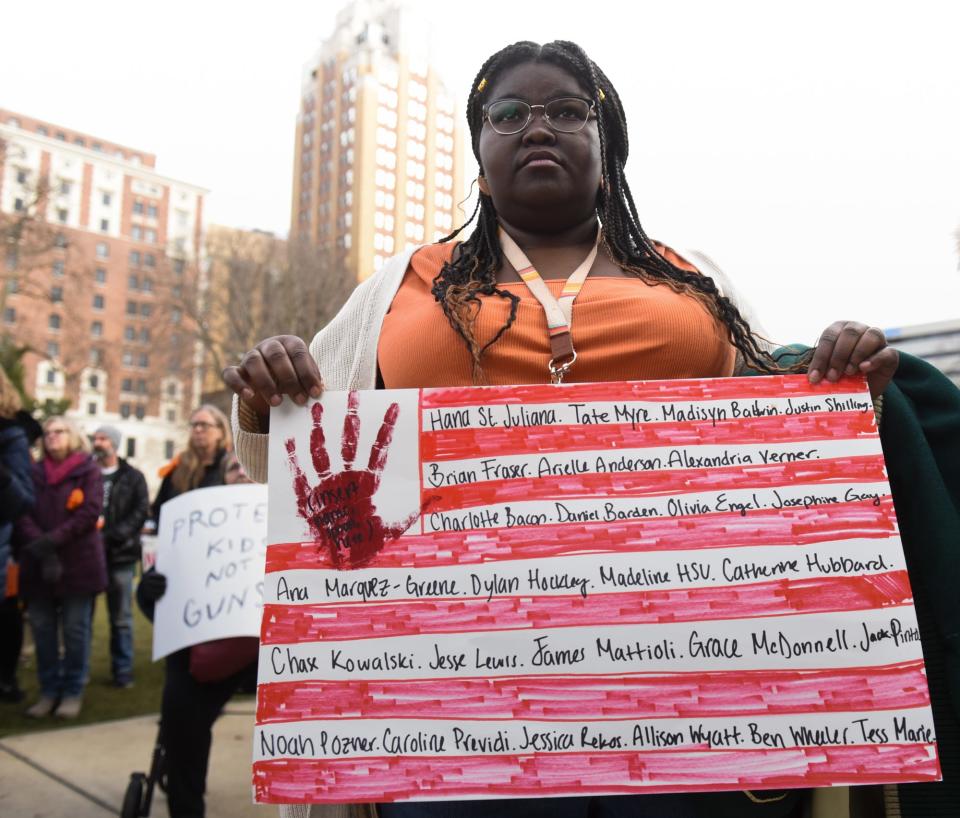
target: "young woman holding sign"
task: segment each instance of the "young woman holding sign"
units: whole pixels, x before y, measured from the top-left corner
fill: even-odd
[[[466,113],[479,170],[480,197],[473,234],[461,243],[452,242],[459,230],[440,243],[397,256],[358,288],[340,314],[308,346],[292,335],[266,339],[224,371],[224,382],[236,392],[234,420],[238,452],[252,478],[265,480],[269,410],[287,396],[302,406],[326,389],[361,389],[735,376],[748,369],[762,372],[807,371],[811,382],[865,372],[874,398],[882,394],[897,369],[898,357],[880,330],[844,320],[830,325],[801,362],[785,369],[752,331],[721,272],[701,253],[679,253],[651,239],[643,232],[624,172],[628,149],[626,120],[618,94],[602,70],[573,42],[520,43],[507,47],[485,61],[471,89]],[[801,791],[380,805],[381,816],[533,816],[640,815],[647,816],[796,815],[801,810]],[[311,816],[345,814],[334,807],[314,807]],[[291,806],[287,815],[307,814]]]

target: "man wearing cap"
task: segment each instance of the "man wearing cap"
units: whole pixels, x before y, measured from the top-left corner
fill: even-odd
[[[100,426],[93,435],[94,454],[101,467],[104,490],[102,533],[106,554],[108,573],[108,585],[106,593],[110,622],[110,640],[113,680],[115,686],[125,688],[133,686],[133,633],[132,590],[135,567],[141,556],[140,533],[149,512],[148,490],[143,474],[117,455],[121,439],[121,432],[113,426]]]

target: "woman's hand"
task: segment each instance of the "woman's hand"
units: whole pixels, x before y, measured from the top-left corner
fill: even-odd
[[[319,398],[322,393],[323,384],[319,370],[304,341],[293,335],[280,335],[263,340],[243,356],[239,365],[227,367],[222,374],[223,381],[232,390],[261,417],[267,417],[271,406],[279,406],[284,395],[288,395],[299,405],[305,405],[309,397]]]
[[[821,335],[808,368],[808,378],[811,383],[819,383],[824,377],[831,382],[835,382],[843,375],[852,375],[859,371],[866,375],[872,397],[877,398],[890,382],[898,366],[899,352],[888,345],[884,333],[879,329],[850,321],[837,321],[830,325]]]

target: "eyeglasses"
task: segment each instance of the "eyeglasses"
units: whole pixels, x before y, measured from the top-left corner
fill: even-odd
[[[565,133],[574,133],[583,129],[596,107],[592,101],[576,97],[565,97],[551,100],[542,105],[531,105],[523,100],[511,99],[497,100],[483,107],[483,113],[493,130],[502,135],[510,135],[522,132],[532,120],[534,109],[542,109],[544,122],[555,131]]]
[[[213,428],[216,424],[203,421],[193,421],[188,424],[190,429],[198,429],[203,430]]]

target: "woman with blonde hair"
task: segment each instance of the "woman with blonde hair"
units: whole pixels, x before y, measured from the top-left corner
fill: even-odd
[[[236,668],[231,661],[223,672],[210,677],[199,669],[194,651],[189,647],[174,652],[166,657],[165,676],[161,707],[161,740],[166,752],[167,800],[171,818],[203,815],[205,786],[212,736],[212,727],[227,701],[237,690],[256,683],[256,647],[255,643],[250,655]],[[163,482],[153,506],[153,515],[158,521],[162,505],[170,499],[195,489],[219,486],[235,481],[228,471],[231,463],[232,437],[228,418],[213,405],[202,405],[191,414],[189,422],[190,436],[188,446],[161,471]],[[152,621],[156,602],[167,590],[167,577],[151,568],[144,576],[137,590],[137,601],[146,616]]]
[[[163,481],[152,508],[152,520],[158,521],[161,506],[170,499],[193,489],[224,484],[224,455],[233,449],[230,422],[223,412],[211,404],[202,404],[190,415],[189,426],[190,435],[187,447],[159,471]]]
[[[44,421],[40,461],[33,465],[33,479],[36,501],[32,510],[17,521],[17,539],[21,544],[21,596],[25,599],[36,646],[37,666],[41,692],[39,700],[27,710],[28,717],[41,718],[55,712],[59,718],[74,718],[79,714],[88,674],[91,637],[91,615],[94,598],[107,587],[105,559],[97,522],[102,509],[103,495],[101,471],[89,453],[89,443],[75,423],[62,416],[53,416]],[[58,641],[58,633],[63,632],[64,653],[61,659]]]

